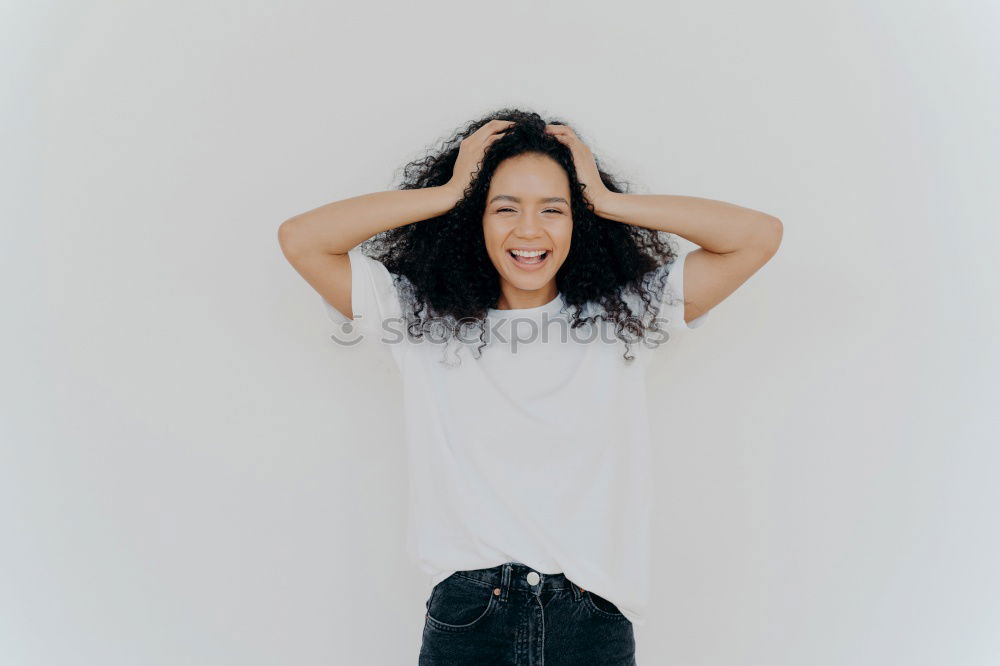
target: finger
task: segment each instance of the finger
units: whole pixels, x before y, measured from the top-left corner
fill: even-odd
[[[486,123],[470,135],[470,137],[478,135],[481,136],[489,136],[497,132],[499,128],[508,129],[509,125],[513,124],[513,121],[506,121],[495,119]]]

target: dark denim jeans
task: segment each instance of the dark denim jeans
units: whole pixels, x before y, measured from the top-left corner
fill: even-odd
[[[520,562],[509,562],[491,568],[457,571],[434,586],[426,603],[425,623],[418,662],[420,666],[485,666],[489,665],[532,666],[635,666],[635,643],[632,623],[609,601],[576,585],[562,574],[543,574]]]

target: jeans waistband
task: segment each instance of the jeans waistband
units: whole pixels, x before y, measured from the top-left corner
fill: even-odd
[[[456,575],[481,582],[500,591],[501,599],[505,601],[509,592],[513,590],[531,594],[539,595],[546,591],[554,591],[567,589],[571,590],[575,599],[579,599],[585,591],[561,573],[551,573],[547,574],[536,570],[524,563],[512,561],[492,567],[481,569],[456,571]],[[538,576],[537,581],[533,584],[534,576],[528,577],[532,573]]]

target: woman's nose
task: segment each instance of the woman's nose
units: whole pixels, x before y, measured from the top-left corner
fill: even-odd
[[[519,235],[536,236],[541,233],[542,226],[540,221],[531,215],[525,215],[519,222],[517,226],[517,231]]]

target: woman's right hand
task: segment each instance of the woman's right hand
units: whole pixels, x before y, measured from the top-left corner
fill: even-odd
[[[459,199],[463,197],[465,190],[471,182],[474,171],[478,170],[487,148],[496,140],[503,137],[503,133],[515,122],[495,119],[485,124],[472,134],[462,140],[452,177],[446,185]]]

